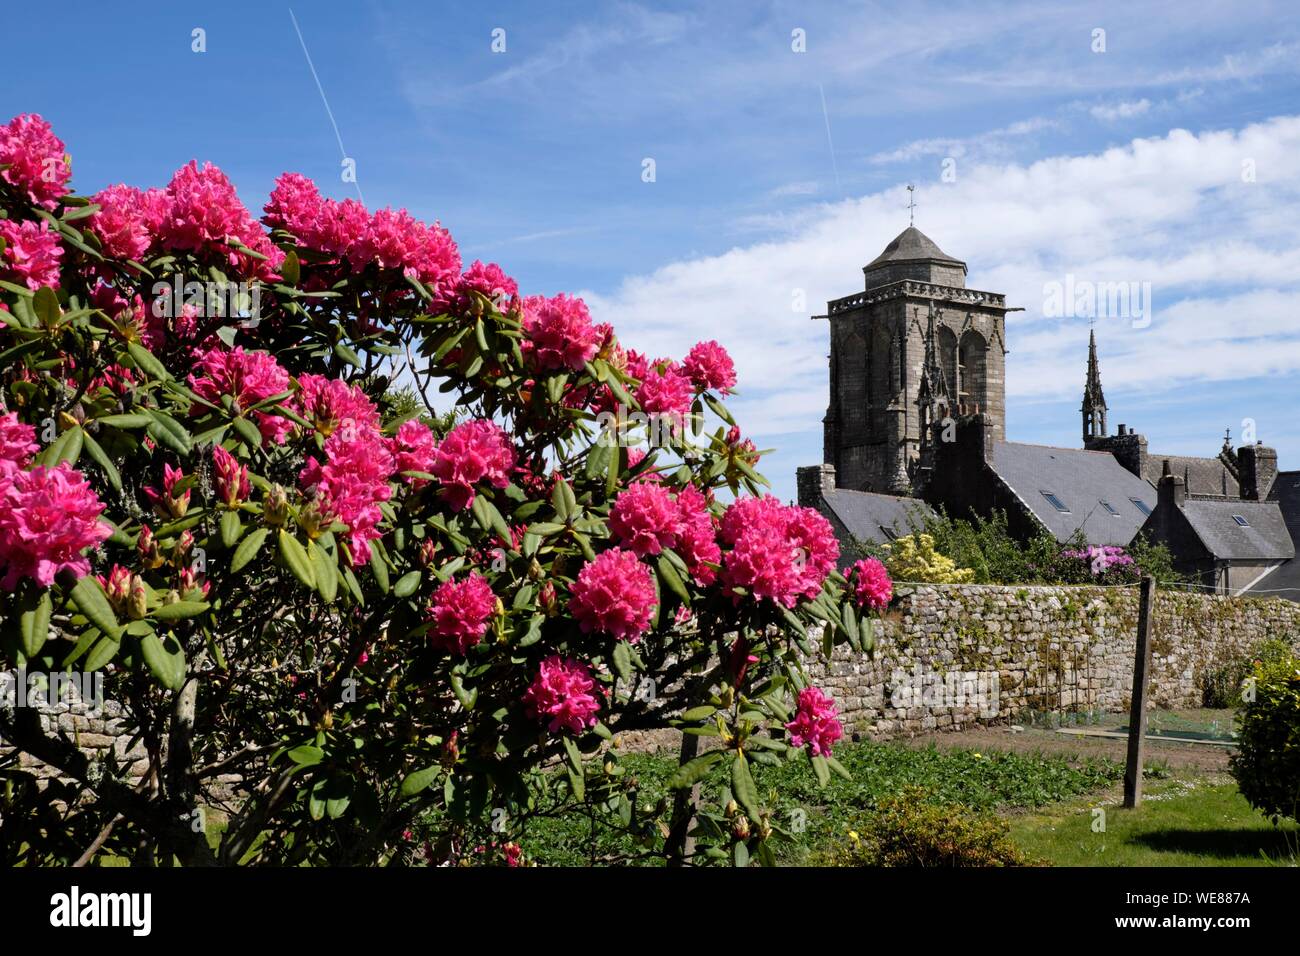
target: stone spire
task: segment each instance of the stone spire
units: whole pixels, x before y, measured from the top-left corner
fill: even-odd
[[[1107,408],[1100,380],[1099,369],[1094,331],[1090,331],[1089,351],[1087,373],[1081,409],[1082,419],[1082,433],[1085,446],[1089,440],[1107,436],[1107,427],[1106,420]]]

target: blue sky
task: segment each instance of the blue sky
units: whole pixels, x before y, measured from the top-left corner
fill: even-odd
[[[296,5],[293,9],[367,204],[403,206],[450,227],[466,258],[497,260],[530,292],[580,291],[627,343],[658,355],[681,355],[698,338],[719,338],[739,362],[741,424],[774,453],[762,467],[782,497],[793,496],[795,466],[820,461],[827,327],[807,317],[861,286],[860,268],[907,224],[905,184],[917,184],[917,225],[969,268],[969,286],[1007,293],[1014,312],[1008,331],[1008,432],[1013,439],[1076,446],[1089,319],[1045,316],[1045,289],[1068,278],[1152,284],[1150,323],[1104,316],[1096,321],[1111,422],[1137,426],[1157,452],[1215,454],[1227,427],[1237,436],[1247,418],[1288,468],[1300,468],[1300,317],[1295,308],[1300,262],[1300,19],[1287,4],[795,3],[404,3],[358,1]],[[48,11],[26,4],[9,10],[0,113],[42,112],[73,153],[75,186],[85,193],[115,181],[161,186],[184,161],[210,159],[227,170],[250,207],[259,208],[279,171],[305,172],[338,197],[355,188],[340,180],[340,149],[286,5],[272,2],[62,4],[53,34]],[[206,53],[191,51],[194,29],[206,31]],[[505,31],[505,53],[491,51],[496,28]],[[655,160],[655,182],[642,181],[644,159]],[[793,31],[804,31],[806,52],[794,52]]]

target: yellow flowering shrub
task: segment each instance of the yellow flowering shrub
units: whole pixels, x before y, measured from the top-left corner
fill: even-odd
[[[953,584],[968,583],[974,581],[975,571],[970,568],[958,568],[952,559],[936,551],[933,536],[923,533],[918,533],[897,539],[887,546],[888,554],[885,563],[892,578],[896,581],[910,581]]]

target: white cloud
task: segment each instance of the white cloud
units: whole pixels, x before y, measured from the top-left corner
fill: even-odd
[[[1151,102],[1145,98],[1134,101],[1122,101],[1111,104],[1102,104],[1091,107],[1089,111],[1094,118],[1105,122],[1112,122],[1123,119],[1129,119],[1146,114],[1151,109]]]
[[[1008,392],[1013,402],[1073,396],[1081,386],[1088,319],[1058,320],[1043,316],[1045,285],[1070,275],[1095,281],[1151,282],[1155,317],[1146,329],[1115,318],[1098,320],[1107,390],[1161,393],[1188,381],[1246,379],[1300,372],[1300,322],[1296,322],[1296,288],[1300,281],[1300,177],[1292,158],[1300,148],[1300,117],[1282,117],[1236,131],[1172,132],[1089,155],[1052,157],[1030,164],[971,164],[952,185],[921,185],[922,229],[948,253],[969,262],[971,287],[1003,292],[1025,312],[1012,314],[1009,327]],[[740,374],[742,424],[760,437],[798,432],[808,446],[818,441],[826,397],[827,324],[809,320],[827,301],[860,289],[861,267],[906,225],[895,188],[850,200],[809,206],[779,239],[736,247],[722,254],[671,263],[647,275],[629,277],[610,295],[585,294],[598,318],[614,322],[624,341],[655,355],[682,355],[696,340],[714,337],[730,349]],[[1242,182],[1242,159],[1254,160],[1258,181]]]

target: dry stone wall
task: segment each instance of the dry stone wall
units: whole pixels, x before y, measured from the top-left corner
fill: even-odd
[[[813,663],[817,681],[835,696],[847,732],[878,739],[1008,721],[1032,712],[1126,711],[1130,703],[1139,596],[1137,588],[1045,587],[937,585],[917,587],[901,594],[877,630],[876,654],[870,659],[838,646],[832,660]],[[1152,646],[1151,699],[1156,708],[1200,707],[1206,679],[1250,654],[1266,637],[1300,641],[1300,604],[1275,599],[1235,598],[1158,590]]]

